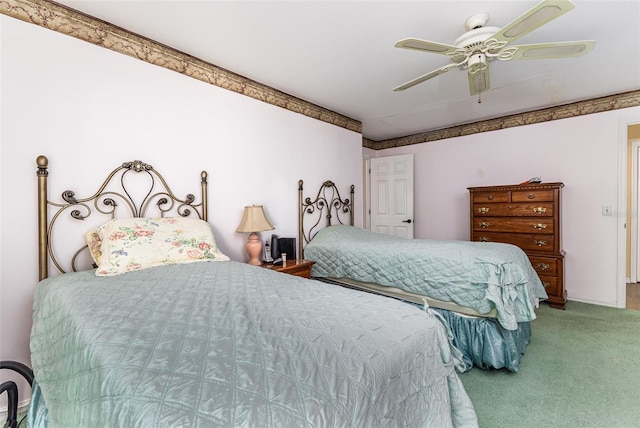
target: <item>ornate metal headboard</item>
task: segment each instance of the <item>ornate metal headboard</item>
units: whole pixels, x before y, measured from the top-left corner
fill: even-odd
[[[354,225],[354,213],[353,206],[355,185],[350,185],[350,199],[342,199],[336,185],[331,181],[325,181],[321,186],[314,200],[309,197],[303,199],[303,180],[299,180],[298,185],[299,202],[298,206],[299,210],[298,253],[300,259],[304,258],[304,247],[321,228],[337,224],[347,224],[343,218],[348,216],[348,225]],[[324,216],[326,220],[326,225],[322,227],[319,226]],[[306,224],[312,224],[309,228],[305,224],[307,217],[312,218]]]
[[[104,217],[103,222],[126,215],[130,217],[162,217],[172,215],[177,215],[185,217],[194,216],[206,221],[208,212],[207,197],[207,171],[201,171],[201,201],[196,204],[194,194],[187,194],[184,199],[178,198],[170,189],[162,176],[150,165],[137,160],[126,162],[112,171],[93,195],[85,198],[77,198],[74,192],[70,190],[63,191],[60,202],[49,201],[48,196],[48,158],[40,155],[37,159],[38,203],[38,231],[39,241],[38,252],[40,281],[48,276],[49,257],[60,273],[66,273],[54,250],[52,240],[55,227],[64,216],[70,221],[83,221],[95,214],[99,217]],[[77,271],[77,257],[88,248],[85,243],[73,255],[70,264],[70,270]],[[53,215],[49,219],[49,207],[52,207]],[[115,178],[119,176],[119,184]],[[131,196],[135,194],[141,197]],[[62,215],[68,213],[68,217]]]

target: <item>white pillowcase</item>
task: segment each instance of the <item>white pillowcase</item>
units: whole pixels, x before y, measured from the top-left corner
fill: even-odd
[[[217,247],[210,225],[203,220],[178,217],[168,217],[164,218],[129,218],[112,220],[86,234],[88,245],[97,267],[96,276],[112,276],[162,265],[180,263],[188,263],[206,261],[228,261],[229,257],[223,254]]]

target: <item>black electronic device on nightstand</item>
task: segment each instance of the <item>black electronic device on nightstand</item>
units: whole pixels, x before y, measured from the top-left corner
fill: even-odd
[[[276,235],[272,235],[271,242],[271,256],[273,259],[273,264],[275,265],[282,264],[282,254],[286,254],[286,260],[294,260],[297,258],[296,251],[296,238],[282,238]]]

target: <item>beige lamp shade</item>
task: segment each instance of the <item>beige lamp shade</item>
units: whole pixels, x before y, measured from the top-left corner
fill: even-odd
[[[260,265],[261,263],[259,257],[262,250],[262,244],[257,233],[258,232],[275,229],[274,227],[268,220],[261,205],[253,205],[251,206],[246,206],[244,210],[243,217],[240,224],[236,230],[238,232],[249,232],[250,234],[246,245],[246,249],[250,257],[249,264],[254,265]]]
[[[266,217],[262,205],[254,205],[250,206],[246,206],[244,210],[243,216],[239,226],[237,227],[236,232],[260,232],[274,229],[274,227]]]

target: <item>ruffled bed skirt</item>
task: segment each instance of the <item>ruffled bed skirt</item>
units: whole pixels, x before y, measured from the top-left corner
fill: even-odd
[[[519,322],[517,330],[505,330],[496,319],[471,317],[464,316],[445,310],[431,307],[436,311],[441,314],[448,323],[454,336],[454,344],[462,352],[464,361],[467,366],[473,365],[482,369],[498,369],[505,368],[514,372],[518,371],[521,357],[525,352],[526,346],[530,343],[531,331],[529,322]]]

